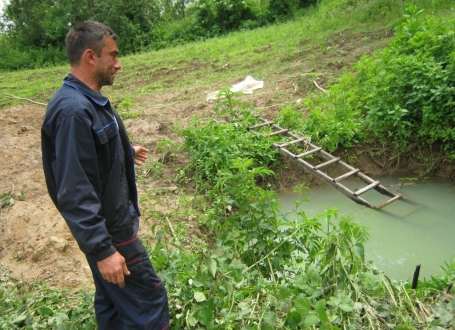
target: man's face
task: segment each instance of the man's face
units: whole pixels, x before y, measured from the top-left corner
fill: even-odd
[[[100,91],[102,86],[113,85],[117,70],[121,69],[121,65],[118,59],[118,49],[115,40],[110,37],[106,37],[106,44],[103,49],[101,56],[97,57],[96,70],[94,74],[94,77],[98,84]]]

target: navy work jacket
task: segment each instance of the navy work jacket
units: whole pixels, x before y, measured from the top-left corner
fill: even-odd
[[[63,81],[63,85],[52,97],[47,108],[41,132],[43,168],[50,197],[67,223],[81,250],[86,254],[91,254],[99,261],[117,252],[112,242],[127,240],[137,233],[139,211],[137,201],[137,191],[134,170],[134,152],[121,119],[111,106],[108,98],[92,90],[86,85],[70,74]]]

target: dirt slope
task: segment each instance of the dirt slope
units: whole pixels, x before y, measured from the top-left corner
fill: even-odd
[[[43,106],[23,104],[0,110],[0,140],[2,147],[2,160],[0,164],[0,193],[11,191],[14,198],[13,207],[5,206],[1,209],[0,222],[0,268],[8,270],[13,277],[27,281],[46,280],[50,286],[69,286],[75,289],[92,287],[90,272],[84,255],[80,251],[65,222],[53,204],[47,193],[41,158],[40,131],[45,110]],[[154,121],[146,115],[133,120],[129,119],[125,121],[128,130],[134,141],[152,150],[149,160],[162,156],[152,152],[157,142],[165,137],[172,138],[173,134],[165,120]],[[157,187],[166,187],[166,174],[161,181],[140,181],[140,194],[150,185]],[[141,226],[141,236],[148,235],[154,219]],[[163,204],[159,206],[164,213],[169,206]],[[138,175],[147,168],[138,168]]]

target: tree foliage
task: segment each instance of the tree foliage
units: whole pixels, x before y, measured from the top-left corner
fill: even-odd
[[[286,0],[284,7],[274,0],[267,1],[255,0],[127,0],[90,0],[79,2],[68,0],[11,0],[5,9],[4,15],[0,21],[2,50],[0,54],[4,60],[0,65],[0,70],[8,70],[55,64],[65,60],[63,48],[65,35],[71,26],[87,20],[99,21],[111,27],[120,37],[118,44],[121,51],[125,54],[161,48],[181,43],[220,35],[243,28],[256,28],[277,20],[292,17],[296,10],[316,1],[314,0]]]

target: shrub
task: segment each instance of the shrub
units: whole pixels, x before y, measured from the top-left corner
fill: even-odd
[[[455,45],[455,22],[442,18],[423,17],[422,12],[414,4],[406,7],[405,21],[396,28],[396,35],[388,47],[371,56],[364,56],[355,66],[358,71],[355,76],[345,75],[339,84],[332,87],[331,91],[337,108],[350,113],[361,111],[372,138],[391,142],[398,150],[403,150],[412,143],[429,146],[441,145],[442,150],[448,152],[450,157],[455,157],[455,115],[453,111],[455,91],[455,67],[454,63]]]

